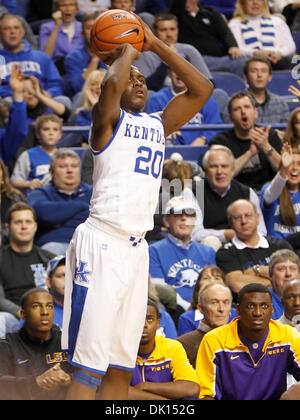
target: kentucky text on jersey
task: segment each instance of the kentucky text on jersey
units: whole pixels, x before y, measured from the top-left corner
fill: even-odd
[[[39,74],[41,74],[41,68],[39,63],[38,62],[28,61],[19,61],[21,62],[15,61],[17,62],[11,62],[5,65],[0,66],[0,77],[1,79],[5,79],[6,77],[11,75],[13,65],[16,64],[18,65],[23,73],[31,72]]]
[[[175,278],[178,272],[183,269],[190,268],[194,270],[199,274],[202,268],[197,264],[195,264],[193,260],[188,258],[186,258],[177,262],[170,267],[168,272],[168,276],[172,278]]]
[[[134,125],[132,124],[126,123],[124,135],[125,137],[129,137],[135,139],[147,140],[152,142],[161,143],[163,146],[165,143],[164,136],[161,130],[157,128],[151,128],[143,126]]]

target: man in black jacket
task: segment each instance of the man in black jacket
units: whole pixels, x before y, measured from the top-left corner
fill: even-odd
[[[238,47],[236,40],[223,16],[213,7],[202,6],[197,0],[174,0],[169,11],[178,17],[179,31],[179,42],[193,45],[202,55],[210,71],[214,72],[219,71],[231,72],[243,77],[243,66],[249,57],[243,55],[242,51]]]
[[[0,340],[0,400],[60,400],[65,398],[66,390],[71,380],[70,374],[72,370],[71,366],[67,363],[67,355],[61,350],[61,332],[53,323],[53,300],[51,294],[42,288],[34,288],[24,294],[21,304],[21,316],[24,321],[24,326],[18,332],[7,334],[6,339]]]
[[[6,227],[9,234],[9,245],[4,246],[0,251],[0,338],[3,338],[7,332],[12,332],[19,328],[20,312],[20,303],[22,295],[28,290],[34,287],[46,287],[46,272],[48,261],[55,256],[48,251],[41,249],[33,244],[34,237],[37,229],[36,215],[33,208],[24,202],[17,202],[9,208],[6,217]]]

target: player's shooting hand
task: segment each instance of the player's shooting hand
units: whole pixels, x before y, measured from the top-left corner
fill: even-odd
[[[157,39],[153,32],[147,24],[137,15],[134,16],[139,20],[139,21],[144,31],[144,36],[145,34],[144,41],[142,51],[147,51],[152,50],[152,46],[155,41]]]
[[[103,62],[107,65],[110,65],[126,50],[130,52],[130,54],[133,54],[133,61],[139,58],[140,52],[139,52],[131,45],[127,43],[124,43],[109,51],[99,51],[98,55]]]

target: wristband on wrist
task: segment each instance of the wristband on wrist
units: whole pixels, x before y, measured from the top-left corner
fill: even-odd
[[[271,156],[273,152],[273,148],[272,147],[266,152],[266,156]]]
[[[260,266],[261,265],[257,264],[253,266],[253,272],[254,270],[255,275],[260,276]]]

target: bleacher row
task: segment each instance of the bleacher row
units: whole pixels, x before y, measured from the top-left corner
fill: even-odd
[[[166,146],[165,153],[165,158],[170,158],[172,154],[176,152],[181,154],[182,158],[185,160],[197,163],[201,162],[201,159],[208,147],[207,145],[203,146],[183,146],[173,145],[171,146]],[[201,125],[196,125],[191,128],[189,126],[189,130],[204,131],[212,130],[212,131],[216,130],[220,131],[226,129],[234,127],[232,124],[203,124]],[[90,127],[88,126],[84,127],[68,126],[63,126],[63,132],[68,133],[87,133]],[[86,148],[83,147],[73,147],[72,149],[76,151],[81,159]],[[271,128],[284,130],[286,128],[286,124],[279,124],[270,124]],[[182,127],[183,132],[186,127]]]

